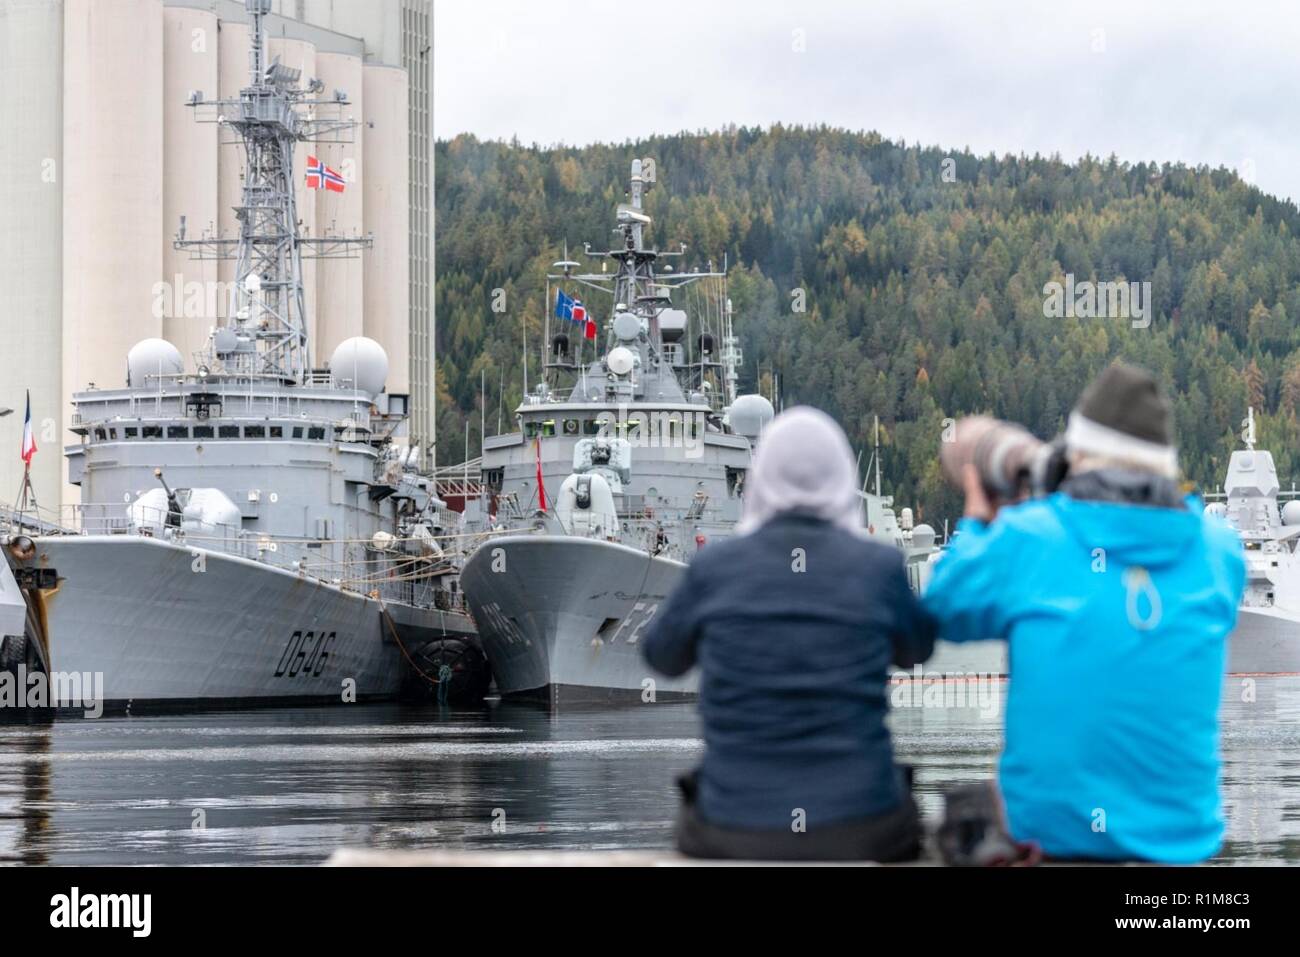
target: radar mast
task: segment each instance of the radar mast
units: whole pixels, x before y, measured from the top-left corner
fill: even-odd
[[[343,90],[322,98],[323,84],[318,78],[301,87],[301,71],[274,60],[267,66],[265,17],[271,12],[272,0],[244,0],[250,19],[250,81],[237,98],[205,100],[202,91],[193,91],[187,103],[200,121],[217,123],[226,137],[221,143],[243,146],[245,165],[241,204],[234,209],[240,235],[234,239],[211,235],[187,240],[183,216],[173,246],[190,250],[193,259],[235,260],[234,283],[225,317],[221,317],[210,347],[211,359],[225,372],[276,377],[302,383],[312,369],[311,344],[308,339],[302,268],[302,258],[353,258],[372,243],[370,236],[300,236],[295,196],[294,153],[297,142],[351,143],[356,121],[341,112],[349,103]]]

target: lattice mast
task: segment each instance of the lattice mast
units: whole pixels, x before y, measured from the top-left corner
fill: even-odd
[[[213,229],[201,239],[185,239],[186,221],[182,215],[173,247],[189,250],[193,259],[235,260],[235,280],[225,317],[220,317],[210,350],[211,360],[226,372],[273,376],[302,383],[312,368],[311,344],[308,340],[302,268],[302,258],[353,258],[372,244],[371,236],[301,236],[295,201],[294,158],[297,142],[351,143],[356,120],[341,113],[350,104],[344,91],[335,90],[330,98],[319,97],[325,85],[315,78],[304,88],[299,85],[302,71],[282,65],[277,57],[267,66],[265,18],[271,11],[271,0],[246,0],[245,7],[251,19],[250,82],[237,98],[205,100],[202,91],[192,91],[187,104],[195,109],[196,120],[220,124],[223,144],[242,145],[246,162],[241,204],[234,208],[240,234],[234,238],[219,237]]]

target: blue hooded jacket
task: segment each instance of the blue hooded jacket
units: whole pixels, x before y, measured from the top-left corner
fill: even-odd
[[[1186,510],[1085,500],[1059,494],[1002,509],[989,525],[964,518],[951,548],[938,562],[923,603],[940,622],[940,638],[957,642],[1001,637],[1009,642],[1010,683],[999,781],[1011,832],[1017,839],[1038,841],[1046,854],[1054,857],[1195,862],[1215,854],[1223,835],[1219,791],[1218,712],[1224,677],[1226,638],[1234,626],[1246,571],[1238,535],[1221,520],[1203,516],[1199,501],[1189,497]]]

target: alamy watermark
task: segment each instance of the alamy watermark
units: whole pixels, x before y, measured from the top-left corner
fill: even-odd
[[[963,672],[938,672],[926,671],[919,664],[911,671],[895,671],[890,678],[891,689],[890,696],[892,706],[897,709],[923,708],[932,709],[977,708],[981,718],[990,719],[998,715],[1000,698],[998,691],[999,677],[989,673]]]
[[[598,437],[623,439],[632,448],[682,448],[686,458],[700,458],[703,453],[707,423],[707,410],[629,410],[625,403],[620,403],[617,413],[610,410],[600,411],[593,420]]]
[[[1150,327],[1152,316],[1152,302],[1151,283],[1147,281],[1076,282],[1074,274],[1067,272],[1064,283],[1050,281],[1043,286],[1044,301],[1043,312],[1046,318],[1114,318],[1130,320],[1131,328],[1144,329]]]
[[[54,672],[48,676],[44,671],[28,671],[24,664],[19,664],[15,670],[0,672],[0,709],[26,708],[39,709],[49,708],[82,709],[86,718],[97,718],[103,715],[103,689],[104,677],[102,672]]]

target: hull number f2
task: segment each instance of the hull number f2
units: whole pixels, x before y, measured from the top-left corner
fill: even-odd
[[[318,677],[323,672],[336,639],[336,632],[298,630],[293,633],[286,646],[273,677],[294,677],[305,676]]]

